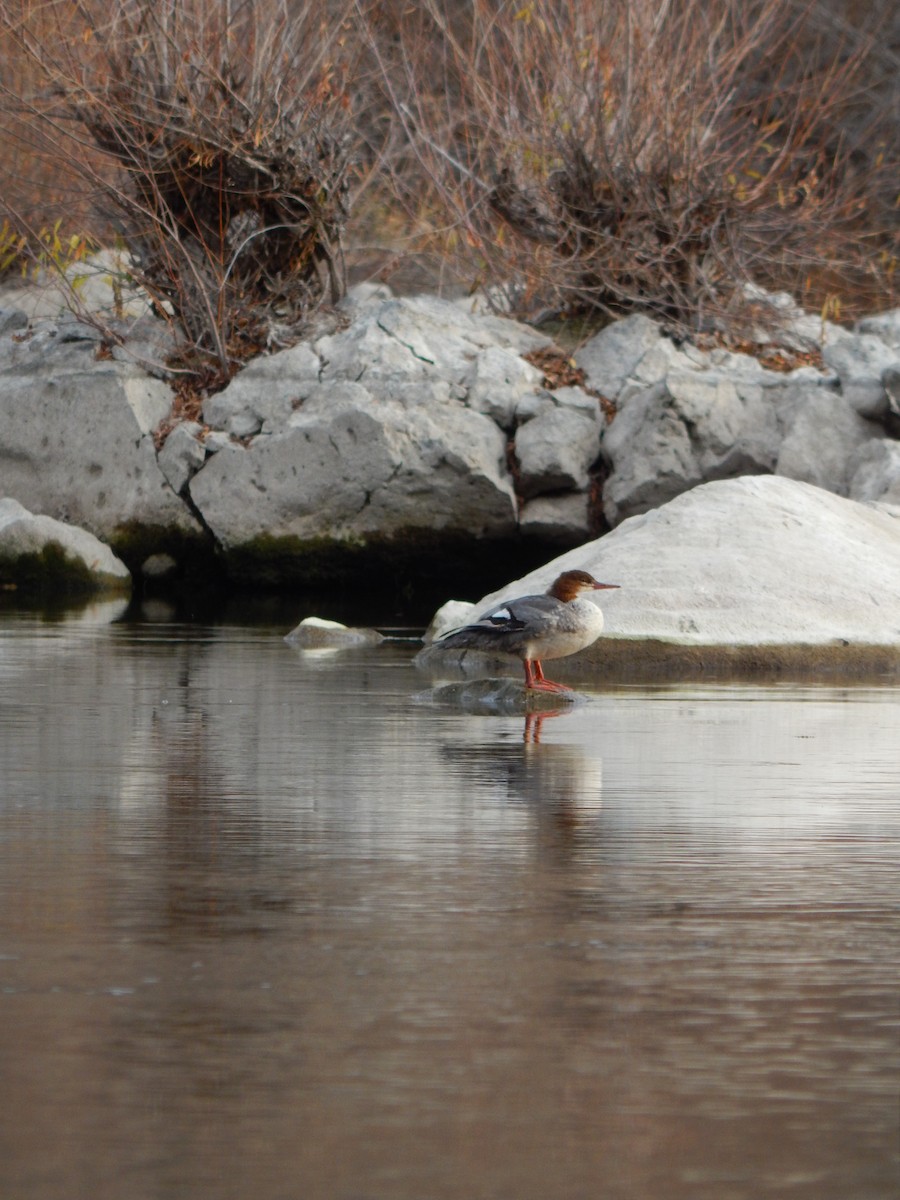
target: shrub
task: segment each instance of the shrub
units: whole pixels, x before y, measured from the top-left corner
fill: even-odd
[[[8,4],[3,11],[7,31],[40,72],[47,88],[25,108],[66,163],[104,198],[114,227],[120,232],[132,256],[134,278],[175,322],[191,347],[226,379],[238,360],[281,338],[290,339],[319,304],[339,299],[345,286],[342,250],[349,173],[354,148],[350,80],[354,68],[342,9],[307,3],[287,5],[276,0],[227,4],[203,0],[85,0],[77,5],[53,0],[16,21]]]
[[[413,138],[437,199],[480,261],[485,280],[516,280],[519,304],[533,309],[540,302],[617,314],[640,308],[679,325],[702,328],[708,315],[733,313],[749,280],[789,288],[804,299],[822,302],[837,289],[886,298],[897,257],[896,140],[886,132],[890,104],[872,92],[872,41],[851,28],[838,39],[817,5],[798,6],[778,0],[578,0],[476,1],[463,8],[449,0],[426,0],[418,22],[407,21],[397,57],[382,53],[382,72],[394,105]]]

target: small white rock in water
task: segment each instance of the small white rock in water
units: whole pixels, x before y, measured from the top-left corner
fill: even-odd
[[[379,644],[383,639],[383,635],[371,628],[349,627],[340,623],[317,617],[307,617],[283,639],[290,645],[302,648],[317,649],[336,649]]]

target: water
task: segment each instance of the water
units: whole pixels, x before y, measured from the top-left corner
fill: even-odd
[[[0,1195],[11,1200],[287,1199],[752,1200],[766,1196],[864,1200],[897,1195],[900,1052],[900,689],[682,687],[585,692],[585,702],[525,733],[523,718],[474,715],[424,702],[408,645],[317,655],[288,649],[281,627],[108,623],[115,605],[55,623],[20,614],[0,620],[0,1064]]]

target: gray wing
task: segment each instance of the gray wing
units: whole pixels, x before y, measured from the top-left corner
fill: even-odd
[[[533,595],[519,598],[508,603],[502,603],[480,616],[476,622],[449,632],[437,640],[440,645],[451,647],[502,650],[504,641],[515,642],[517,635],[559,608],[559,601],[545,595]]]

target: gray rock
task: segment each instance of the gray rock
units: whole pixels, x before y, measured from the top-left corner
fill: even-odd
[[[175,492],[180,494],[191,477],[203,464],[206,458],[206,450],[200,439],[202,426],[195,422],[183,422],[171,431],[158,454],[159,465],[168,482]]]
[[[517,405],[525,394],[534,394],[534,389],[540,386],[542,378],[540,371],[511,350],[497,346],[490,346],[478,353],[461,380],[466,390],[466,401],[469,407],[489,417],[502,429],[510,430],[515,426]]]
[[[520,427],[515,435],[515,452],[519,467],[519,491],[526,498],[546,493],[563,490],[585,491],[589,484],[589,469],[598,457],[600,445],[599,421],[593,416],[573,407],[554,407]]]
[[[474,605],[470,602],[451,600],[445,603],[436,613],[425,632],[423,639],[426,645],[451,630],[459,628],[467,623],[471,618],[474,612]]]
[[[28,315],[23,311],[13,307],[0,307],[0,337],[28,328]]]
[[[384,640],[384,636],[372,628],[349,627],[340,623],[315,617],[308,617],[301,621],[284,639],[289,645],[306,650],[333,650],[375,645]]]
[[[176,372],[167,365],[167,360],[176,348],[177,342],[171,326],[155,316],[149,314],[129,322],[117,321],[109,322],[123,340],[112,345],[111,352],[115,360],[136,365],[155,378],[171,380],[176,377]]]
[[[0,574],[5,579],[17,583],[21,560],[45,554],[48,549],[56,548],[70,566],[75,581],[82,584],[88,576],[96,590],[127,590],[130,585],[130,575],[126,567],[113,553],[110,548],[88,531],[43,515],[34,515],[14,498],[0,498]]]
[[[604,511],[609,524],[614,525],[628,516],[654,508],[704,480],[688,429],[675,409],[665,383],[660,383],[629,396],[604,435],[603,451],[613,467],[603,490]]]
[[[106,539],[131,522],[199,533],[199,526],[168,483],[158,463],[153,440],[153,431],[171,409],[171,394],[167,386],[131,366],[110,361],[95,361],[91,347],[84,343],[59,345],[53,340],[36,349],[30,341],[18,347],[0,375],[0,490],[32,509],[81,526]]]
[[[876,336],[890,347],[896,350],[900,350],[900,307],[860,319],[854,327],[855,331],[860,334],[871,334]]]
[[[574,356],[577,366],[583,370],[589,386],[607,398],[615,400],[628,378],[634,374],[641,360],[663,340],[658,325],[647,317],[636,315],[609,325],[589,340]]]
[[[520,531],[525,535],[539,537],[549,542],[572,544],[583,542],[590,536],[590,513],[589,494],[585,492],[567,492],[561,495],[545,495],[536,497],[525,502],[519,516]]]
[[[235,444],[231,436],[227,433],[220,431],[213,431],[208,434],[204,440],[203,444],[208,454],[214,454],[224,449],[231,447]]]
[[[558,406],[552,395],[543,389],[524,394],[516,405],[515,414],[515,423],[521,425],[542,415],[553,412]]]
[[[368,281],[362,281],[349,289],[337,307],[354,321],[366,308],[373,308],[394,297],[393,291],[387,284]]]
[[[754,371],[733,377],[718,370],[688,370],[678,367],[670,370],[664,383],[622,396],[620,410],[604,435],[603,450],[613,468],[604,488],[604,511],[610,524],[657,506],[708,479],[774,470],[781,435],[775,408],[767,396],[763,377]]]
[[[114,250],[105,249],[90,257],[67,267],[63,276],[53,267],[42,269],[29,279],[3,288],[4,305],[25,311],[31,320],[66,319],[74,312],[97,314],[103,320],[115,320],[124,317],[137,318],[150,312],[149,298],[131,283],[127,257]]]
[[[297,404],[318,384],[322,363],[317,354],[304,342],[272,355],[261,356],[253,360],[220,392],[206,399],[203,405],[203,420],[213,429],[228,432],[237,437],[248,437],[260,431],[272,432],[284,426]]]
[[[596,396],[590,394],[580,387],[573,386],[554,389],[549,393],[557,407],[573,409],[588,417],[598,425],[598,432],[606,422],[605,415]]]
[[[166,553],[159,553],[148,556],[141,566],[141,573],[144,578],[150,580],[159,580],[167,578],[175,574],[178,568],[178,563],[172,556]]]
[[[860,501],[900,505],[900,442],[889,439],[871,439],[858,453],[849,488],[851,498]]]
[[[453,303],[428,296],[388,300],[365,309],[347,330],[320,339],[314,347],[324,362],[321,380],[338,379],[364,383],[373,394],[398,399],[399,390],[423,382],[441,380],[448,386],[462,389],[478,353],[492,346],[521,352],[548,345],[549,340],[523,325],[498,317],[474,316]]]
[[[503,535],[515,529],[515,495],[503,469],[505,438],[493,421],[458,404],[405,406],[398,401],[375,399],[359,384],[319,385],[290,419],[284,432],[255,438],[247,449],[232,443],[208,460],[189,485],[192,499],[223,547],[235,547],[261,536],[343,540],[375,535],[390,537],[408,530],[463,530],[474,535]]]
[[[894,418],[900,417],[900,367],[889,367],[883,372],[882,380],[888,399],[889,417]]]
[[[884,418],[889,410],[889,403],[882,377],[886,369],[900,366],[900,352],[886,344],[881,338],[869,333],[863,333],[856,337],[847,338],[834,345],[825,346],[822,359],[839,375],[842,394],[858,413],[864,417],[879,420]]]
[[[782,404],[781,414],[785,432],[774,468],[776,474],[813,484],[843,496],[849,495],[851,478],[860,449],[877,436],[878,428],[858,414],[849,404],[844,396],[806,383],[795,389],[788,401]]]
[[[622,587],[600,596],[605,619],[605,635],[583,655],[602,662],[606,637],[653,638],[680,643],[754,645],[827,643],[836,640],[883,645],[900,644],[900,522],[887,504],[882,508],[845,499],[808,484],[768,475],[706,483],[652,512],[628,519],[610,534],[571,551],[476,603],[479,612],[516,595],[543,591],[562,570],[580,568]]]

